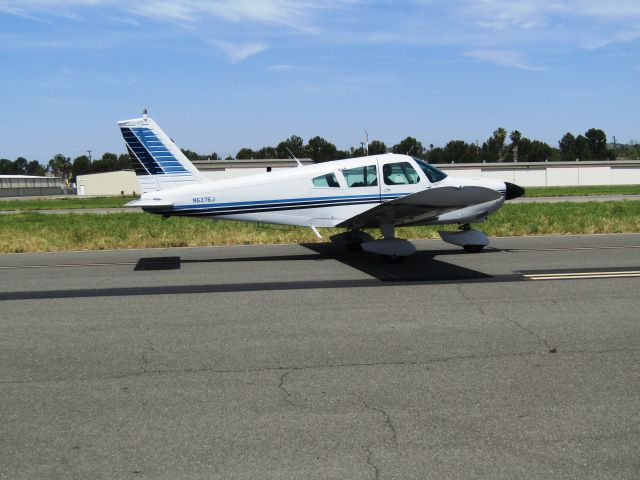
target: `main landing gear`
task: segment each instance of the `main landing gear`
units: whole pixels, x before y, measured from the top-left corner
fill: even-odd
[[[334,243],[342,245],[352,252],[364,251],[381,255],[386,263],[394,264],[402,262],[404,258],[416,252],[416,247],[409,241],[395,237],[395,226],[391,224],[381,224],[380,229],[383,238],[377,240],[359,228],[331,236],[330,240]],[[480,253],[489,242],[489,238],[482,232],[471,228],[469,224],[460,226],[459,231],[439,231],[442,240],[448,243],[462,247],[467,253]]]
[[[415,246],[407,240],[395,238],[395,226],[391,224],[382,224],[380,230],[383,238],[376,240],[370,235],[360,229],[355,229],[330,237],[332,242],[343,245],[350,251],[364,251],[381,255],[386,263],[400,263],[407,256],[411,255],[416,252]]]

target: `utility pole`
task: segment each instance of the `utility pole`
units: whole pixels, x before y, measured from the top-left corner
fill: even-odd
[[[92,154],[91,156],[92,150],[87,150],[89,162],[92,163]]]
[[[617,137],[613,136],[614,146],[614,152],[613,159],[616,160],[617,158],[617,151],[616,138]]]

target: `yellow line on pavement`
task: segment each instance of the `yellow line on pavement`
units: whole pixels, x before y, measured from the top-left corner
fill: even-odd
[[[607,271],[603,272],[582,272],[560,273],[555,274],[551,273],[545,274],[528,274],[523,276],[531,280],[554,280],[577,279],[589,279],[612,278],[627,278],[640,277],[640,271]]]
[[[136,265],[138,262],[115,262],[111,263],[93,263],[71,264],[62,264],[40,265],[29,265],[7,266],[0,266],[0,270],[20,269],[24,269],[53,268],[81,267],[90,267],[113,266],[125,266]]]

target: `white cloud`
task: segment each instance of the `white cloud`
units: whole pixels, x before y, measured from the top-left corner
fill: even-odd
[[[355,0],[340,1],[336,0],[328,0],[320,3],[307,0],[141,0],[134,2],[127,0],[3,0],[0,4],[0,12],[32,17],[40,13],[59,15],[68,15],[75,10],[90,7],[98,7],[132,12],[144,17],[150,17],[177,22],[197,22],[213,17],[232,22],[255,22],[285,26],[298,30],[316,31],[308,20],[317,12],[339,9],[355,2]]]
[[[239,62],[265,50],[267,45],[290,43],[291,36],[304,37],[307,44],[338,47],[373,43],[387,46],[406,45],[417,47],[451,47],[453,54],[507,67],[538,71],[546,60],[539,52],[544,51],[546,56],[578,49],[592,50],[616,43],[627,43],[640,39],[640,0],[621,0],[605,3],[588,0],[452,0],[445,2],[430,0],[377,1],[371,0],[215,0],[125,0],[0,0],[0,11],[33,19],[57,16],[86,19],[98,13],[113,26],[127,27],[126,22],[136,29],[153,29],[159,21],[177,25],[201,42],[210,44],[212,35],[217,39],[214,43],[232,62]],[[241,37],[242,43],[234,42]]]
[[[479,60],[488,62],[499,66],[531,71],[540,71],[544,68],[534,66],[529,64],[525,56],[520,52],[512,50],[500,49],[477,49],[464,52],[465,56]]]
[[[267,49],[267,46],[261,43],[257,42],[241,43],[241,44],[220,40],[214,40],[209,42],[220,50],[228,57],[231,62],[235,63],[240,62],[250,57]]]

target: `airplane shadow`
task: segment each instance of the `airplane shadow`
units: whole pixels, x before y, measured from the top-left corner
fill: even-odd
[[[436,259],[436,257],[447,256],[470,255],[461,249],[439,250],[431,251],[427,250],[419,251],[397,264],[386,264],[379,255],[364,252],[352,253],[344,253],[344,248],[340,246],[331,244],[317,244],[301,244],[306,248],[315,252],[325,258],[331,258],[384,282],[430,282],[481,279],[486,279],[492,277],[487,274]]]
[[[421,285],[468,283],[508,282],[523,281],[522,275],[513,274],[493,276],[436,259],[438,256],[469,255],[457,250],[420,251],[408,258],[402,264],[386,265],[379,256],[365,253],[348,254],[338,246],[322,244],[303,244],[310,252],[294,255],[279,255],[256,257],[250,257],[195,259],[182,259],[178,256],[140,258],[133,270],[140,272],[147,271],[179,270],[183,264],[209,263],[213,264],[251,262],[336,261],[367,274],[366,278],[342,279],[314,279],[311,267],[309,277],[305,280],[283,280],[271,281],[252,278],[242,283],[218,283],[138,286],[68,289],[38,291],[0,292],[0,300],[66,299],[76,298],[219,293],[321,289],[378,288],[382,286]],[[484,255],[497,250],[488,250]]]
[[[141,258],[133,270],[141,271],[178,270],[184,264],[260,262],[306,261],[337,261],[345,265],[360,271],[382,282],[445,282],[490,279],[490,275],[436,259],[436,257],[457,256],[468,256],[469,254],[460,249],[419,251],[398,264],[386,264],[379,255],[371,254],[365,252],[349,253],[341,246],[328,243],[299,244],[307,249],[309,253],[289,255],[275,255],[271,256],[192,259],[182,259],[178,256]],[[500,252],[496,249],[487,249],[482,255]]]

